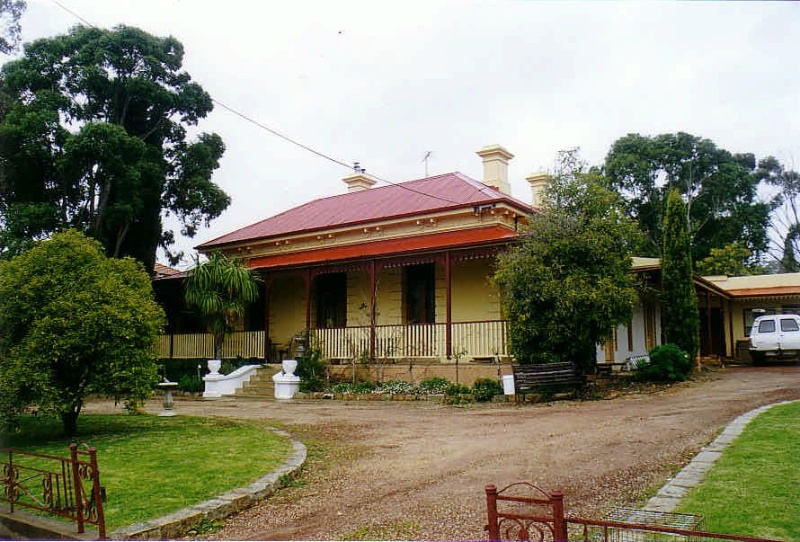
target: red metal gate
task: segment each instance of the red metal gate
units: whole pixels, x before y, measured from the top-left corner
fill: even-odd
[[[565,515],[563,495],[560,490],[547,492],[529,482],[518,482],[499,490],[493,484],[485,487],[487,503],[488,524],[485,528],[491,540],[518,540],[540,542],[566,542],[570,540],[586,542],[608,542],[627,541],[644,542],[657,541],[664,542],[729,540],[743,542],[782,542],[777,540],[710,532],[689,528],[671,526],[666,522],[655,521],[658,516],[678,516],[678,514],[648,513],[653,521],[641,522],[610,520],[595,520]]]
[[[84,444],[81,450],[77,444],[71,444],[68,458],[4,448],[0,449],[6,458],[2,465],[2,477],[3,493],[0,500],[9,503],[11,514],[19,506],[42,511],[58,516],[67,518],[77,523],[77,533],[85,533],[85,523],[97,525],[99,539],[106,539],[105,525],[96,449]]]

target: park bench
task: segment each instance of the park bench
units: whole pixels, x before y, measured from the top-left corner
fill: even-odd
[[[524,394],[569,389],[577,390],[583,386],[584,381],[575,363],[571,362],[559,362],[544,364],[518,364],[512,365],[514,379],[515,393],[518,399]]]

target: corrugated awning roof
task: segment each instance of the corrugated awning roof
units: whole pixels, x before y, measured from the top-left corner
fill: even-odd
[[[208,249],[227,244],[322,230],[389,219],[430,213],[503,201],[519,209],[521,213],[531,212],[532,208],[527,204],[460,173],[454,172],[441,175],[313,200],[307,203],[199,245],[198,249]]]
[[[491,226],[483,228],[439,233],[420,236],[375,241],[351,245],[260,257],[251,259],[248,264],[250,268],[269,268],[319,264],[341,261],[390,256],[450,248],[455,248],[509,241],[517,237],[517,233],[501,226]]]

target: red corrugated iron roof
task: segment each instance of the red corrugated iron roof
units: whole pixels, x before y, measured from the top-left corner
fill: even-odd
[[[365,223],[373,221],[421,214],[461,207],[466,207],[504,201],[518,208],[523,212],[531,212],[531,207],[527,204],[500,192],[460,173],[454,172],[441,175],[313,200],[307,203],[199,245],[198,249],[208,249],[230,243],[253,240]]]
[[[436,249],[454,248],[510,240],[518,235],[508,228],[496,225],[488,227],[440,233],[411,237],[368,242],[352,245],[259,257],[251,259],[248,264],[250,268],[269,268],[326,263],[336,261],[352,260],[365,257],[369,258],[399,254],[405,254]]]

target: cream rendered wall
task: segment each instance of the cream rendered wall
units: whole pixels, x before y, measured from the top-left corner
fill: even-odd
[[[629,357],[647,354],[644,308],[644,302],[640,299],[636,305],[630,325],[633,331],[633,349],[628,349],[628,325],[621,325],[617,327],[616,332],[617,343],[614,353],[614,362],[620,363],[625,361]],[[655,304],[655,345],[661,344],[661,320],[660,305]],[[596,361],[600,364],[606,363],[605,345],[599,344],[596,349]]]
[[[492,260],[488,258],[482,258],[453,263],[451,271],[451,298],[452,322],[461,322],[495,320],[502,319],[499,289],[490,280],[492,271],[490,266]],[[442,312],[445,317],[445,300],[442,299]],[[439,305],[437,305],[437,322],[438,320]]]
[[[377,294],[376,325],[393,325],[402,324],[402,267],[393,267],[380,270],[376,279]],[[369,271],[352,271],[347,273],[347,326],[370,326],[370,311],[371,297]]]
[[[305,281],[302,276],[287,276],[285,277],[276,277],[272,282],[270,290],[269,324],[269,332],[270,338],[273,343],[283,344],[288,342],[292,337],[305,329],[306,290]]]

